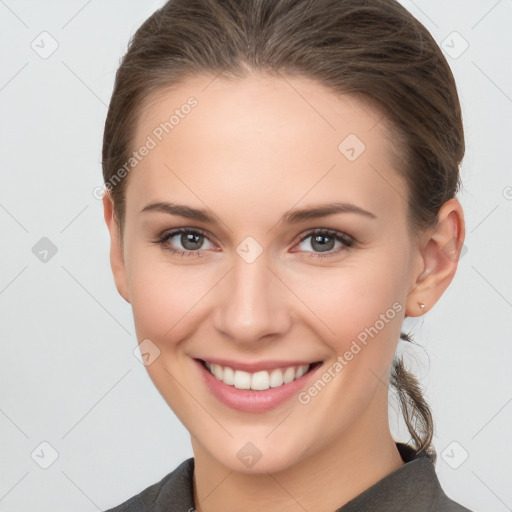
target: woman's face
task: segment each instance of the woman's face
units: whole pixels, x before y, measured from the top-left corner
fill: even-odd
[[[388,428],[387,409],[389,371],[411,291],[422,268],[421,256],[407,233],[407,188],[392,165],[393,142],[386,137],[381,115],[353,98],[335,95],[318,84],[303,78],[279,78],[254,75],[239,81],[198,77],[162,94],[144,110],[138,123],[134,145],[136,163],[128,178],[123,260],[114,254],[116,285],[133,309],[136,331],[150,376],[160,393],[189,431],[196,451],[236,471],[275,472],[347,442],[360,443]],[[223,382],[212,375],[198,360],[221,363]],[[313,369],[297,379],[290,368],[309,363]]]

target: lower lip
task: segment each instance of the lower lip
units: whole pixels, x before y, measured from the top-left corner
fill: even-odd
[[[194,359],[209,389],[216,398],[223,403],[231,408],[246,412],[262,412],[270,410],[278,406],[299,393],[304,387],[315,375],[322,365],[318,364],[311,370],[299,378],[291,382],[278,387],[272,388],[265,390],[254,390],[238,389],[219,380],[205,367],[201,361]]]

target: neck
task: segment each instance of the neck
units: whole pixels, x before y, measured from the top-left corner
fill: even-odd
[[[404,464],[390,433],[387,412],[387,399],[385,412],[381,401],[375,400],[352,427],[321,450],[282,471],[271,473],[250,474],[233,471],[221,464],[206,451],[196,439],[192,439],[195,465],[194,474],[194,501],[197,512],[237,512],[241,510],[252,512],[268,509],[283,512],[324,512],[336,510],[380,480]]]

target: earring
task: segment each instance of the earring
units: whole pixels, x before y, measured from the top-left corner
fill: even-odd
[[[425,309],[425,304],[421,303],[418,303],[418,304],[422,311]]]

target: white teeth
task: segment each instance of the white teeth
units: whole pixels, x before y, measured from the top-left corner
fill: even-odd
[[[218,380],[222,380],[223,378],[223,369],[220,365],[214,364],[213,363],[211,370],[215,376]]]
[[[286,369],[283,375],[283,381],[285,384],[290,382],[294,380],[295,376],[295,369],[292,367],[290,367]]]
[[[269,383],[270,379],[268,371],[260,371],[253,374],[251,378],[251,389],[256,390],[265,390],[270,387]]]
[[[303,366],[299,366],[301,367],[298,367],[295,377],[296,378],[298,378],[302,376],[305,372],[306,371]]]
[[[227,384],[229,385],[233,385],[234,383],[234,370],[229,367],[224,367],[223,381]]]
[[[251,376],[248,372],[238,370],[234,372],[234,384],[233,382],[234,387],[238,388],[239,389],[250,389],[251,387]],[[218,379],[221,380],[223,379]]]
[[[269,383],[270,387],[278,387],[282,385],[283,383],[283,375],[281,370],[277,369],[274,369],[270,374],[270,381]]]
[[[280,369],[274,369],[269,372],[264,370],[253,373],[237,370],[236,371],[229,367],[225,367],[213,363],[205,362],[206,366],[215,377],[226,384],[231,385],[238,389],[266,390],[272,387],[279,387],[303,376],[310,368],[309,364],[296,367],[287,367],[284,372]]]

